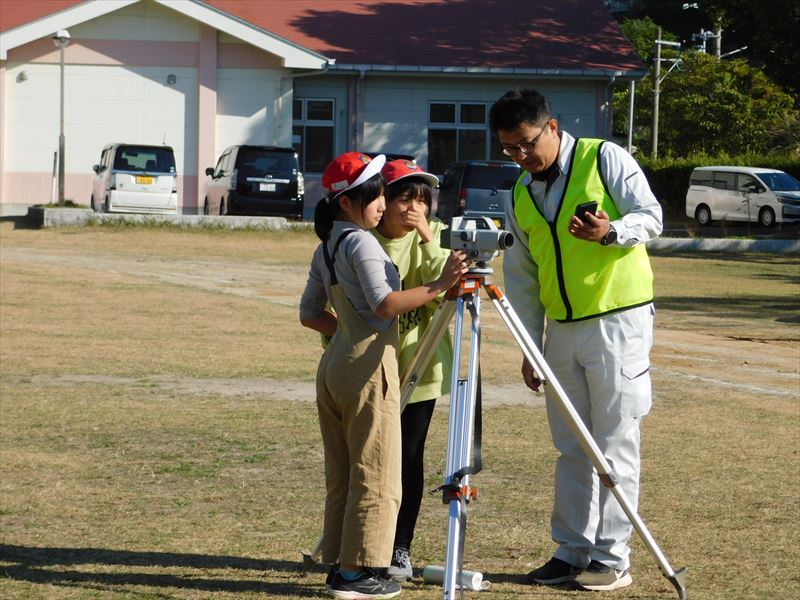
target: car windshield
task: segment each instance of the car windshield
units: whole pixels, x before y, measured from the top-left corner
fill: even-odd
[[[256,148],[241,148],[238,154],[236,167],[242,175],[248,176],[263,176],[267,174],[289,176],[297,173],[297,161],[293,153]]]
[[[473,165],[467,168],[463,184],[464,188],[495,189],[499,189],[508,190],[512,189],[519,175],[519,168],[515,166],[513,167],[486,165]]]
[[[790,175],[784,172],[780,172],[778,173],[760,173],[758,174],[770,190],[775,191],[800,191],[800,182]]]
[[[120,146],[117,151],[114,163],[113,168],[117,170],[140,172],[175,173],[175,162],[173,150],[168,147]]]

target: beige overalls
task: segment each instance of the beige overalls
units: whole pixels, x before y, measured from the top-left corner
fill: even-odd
[[[356,312],[337,281],[333,264],[338,244],[330,257],[325,246],[325,257],[331,277],[330,302],[336,312],[338,323],[337,328],[320,361],[317,376],[317,404],[325,454],[326,498],[322,547],[322,562],[361,565],[371,567],[385,567],[390,564],[397,516],[401,498],[401,451],[400,398],[397,356],[398,329],[396,320],[385,331],[376,331]]]

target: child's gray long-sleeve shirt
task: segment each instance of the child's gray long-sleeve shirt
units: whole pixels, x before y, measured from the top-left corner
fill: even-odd
[[[395,319],[379,319],[374,312],[389,293],[400,290],[401,284],[396,268],[375,237],[369,232],[360,228],[349,221],[335,221],[327,246],[331,254],[337,241],[346,230],[353,230],[341,244],[335,256],[335,268],[338,281],[347,298],[358,313],[364,320],[378,331],[385,330]],[[306,286],[300,301],[300,319],[308,319],[320,315],[325,311],[330,295],[330,277],[320,243],[313,256]]]

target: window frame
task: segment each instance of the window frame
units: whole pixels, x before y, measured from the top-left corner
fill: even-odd
[[[307,140],[306,127],[329,127],[331,131],[330,161],[336,156],[336,99],[331,97],[299,97],[295,96],[293,99],[292,111],[292,138],[294,138],[296,128],[301,128],[301,136],[300,148],[293,142],[291,145],[297,152],[301,173],[310,173],[321,174],[323,170],[317,171],[308,171],[306,167]],[[312,102],[329,102],[331,106],[331,119],[310,119],[307,117],[308,113],[308,104]],[[301,103],[301,111],[300,118],[295,118],[294,107],[295,102]]]
[[[431,157],[431,131],[455,131],[455,148],[453,162],[468,160],[497,160],[492,151],[492,142],[493,136],[489,126],[489,112],[491,103],[486,101],[472,100],[428,100],[427,123],[428,134],[427,139],[428,162],[432,172],[439,171],[443,172],[449,165],[438,166],[430,165]],[[483,152],[482,156],[476,157],[465,157],[462,153],[462,141],[461,132],[478,131],[484,133]],[[454,122],[432,121],[432,112],[435,105],[454,105]],[[470,122],[462,120],[463,107],[481,106],[483,110],[483,122]]]

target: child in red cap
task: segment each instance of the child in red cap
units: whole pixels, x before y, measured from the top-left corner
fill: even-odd
[[[412,289],[402,290],[398,271],[369,230],[377,226],[385,209],[381,171],[386,159],[381,155],[373,159],[361,153],[347,152],[328,164],[321,181],[329,194],[318,203],[315,213],[315,231],[322,241],[313,256],[306,287],[300,301],[300,323],[330,337],[317,371],[317,404],[325,455],[326,500],[323,535],[321,542],[323,562],[340,565],[329,574],[327,592],[338,598],[393,598],[400,593],[399,583],[380,577],[380,570],[390,564],[401,489],[400,395],[397,359],[398,316],[430,302],[454,284],[468,268],[464,252],[452,252],[445,262],[441,275]],[[336,314],[325,309],[329,301]]]
[[[386,209],[379,224],[373,233],[398,270],[403,288],[408,289],[440,276],[450,251],[441,248],[439,241],[444,224],[437,219],[429,219],[432,203],[432,189],[438,185],[438,177],[426,172],[413,161],[401,159],[388,162],[381,171],[385,181]],[[397,581],[403,581],[413,576],[410,550],[423,493],[424,481],[424,448],[428,430],[437,398],[449,392],[452,364],[452,344],[449,332],[443,337],[425,371],[421,376],[401,416],[402,468],[402,498],[395,533],[393,554],[388,576]],[[399,348],[398,352],[399,372],[403,373],[410,361],[441,300],[440,296],[423,305],[399,315]]]

